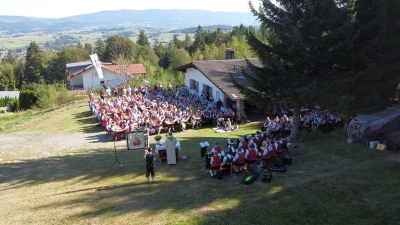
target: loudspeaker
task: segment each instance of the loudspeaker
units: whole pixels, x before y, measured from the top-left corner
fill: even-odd
[[[203,147],[201,147],[201,157],[205,157],[206,152],[207,150],[207,146]]]

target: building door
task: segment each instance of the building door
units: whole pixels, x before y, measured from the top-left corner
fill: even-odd
[[[213,88],[205,84],[203,84],[203,91],[207,98],[208,95],[208,99],[206,100],[213,99]]]

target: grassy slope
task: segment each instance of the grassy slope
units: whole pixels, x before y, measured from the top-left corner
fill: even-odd
[[[287,167],[288,171],[283,174],[274,173],[271,183],[265,184],[258,180],[250,186],[240,185],[240,177],[232,178],[226,175],[223,180],[210,179],[202,169],[204,158],[200,158],[200,147],[198,143],[206,140],[210,143],[218,139],[224,147],[226,138],[236,138],[255,131],[259,127],[260,123],[252,123],[241,127],[239,132],[223,134],[215,134],[211,128],[203,128],[199,130],[190,130],[174,135],[181,141],[182,149],[181,155],[188,155],[188,160],[178,162],[177,166],[167,166],[165,162],[155,164],[157,183],[145,185],[143,151],[126,151],[125,142],[117,142],[118,155],[124,169],[120,169],[115,165],[108,170],[114,160],[111,149],[98,149],[94,151],[81,150],[75,154],[60,153],[55,157],[40,158],[36,160],[25,160],[23,154],[15,161],[0,160],[0,198],[2,202],[0,213],[0,224],[24,224],[28,223],[53,224],[241,224],[398,224],[398,217],[400,195],[398,174],[400,158],[396,153],[373,150],[356,144],[347,144],[340,134],[332,135],[316,143],[297,143],[300,147],[298,156],[293,156],[293,164]],[[16,125],[17,129],[7,129],[8,133],[13,130],[19,133],[66,132],[101,132],[95,125],[95,120],[88,112],[88,106],[83,102],[70,104]],[[43,120],[49,120],[64,127],[63,131],[44,125]],[[151,137],[151,142],[154,147],[154,141]]]

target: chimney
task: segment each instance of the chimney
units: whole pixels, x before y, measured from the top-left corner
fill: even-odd
[[[234,50],[230,48],[229,47],[226,51],[226,55],[225,59],[228,60],[234,59]]]

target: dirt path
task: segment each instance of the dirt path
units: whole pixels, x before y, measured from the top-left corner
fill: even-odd
[[[17,124],[4,133],[0,133],[0,161],[4,162],[18,160],[25,160],[70,154],[84,154],[96,149],[113,149],[113,142],[108,140],[106,132],[97,126],[96,120],[88,111],[87,105],[83,102],[78,101],[59,108],[29,120]]]
[[[107,135],[103,132],[89,134],[85,133],[59,134],[0,134],[0,160],[4,162],[4,160],[10,161],[34,159],[46,157],[58,156],[68,154],[81,154],[90,153],[91,150],[108,148],[113,149],[113,142],[107,140]]]

